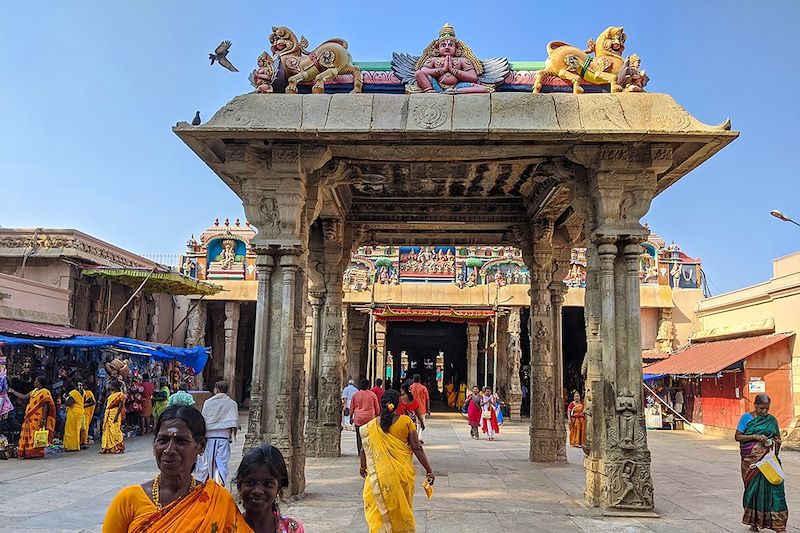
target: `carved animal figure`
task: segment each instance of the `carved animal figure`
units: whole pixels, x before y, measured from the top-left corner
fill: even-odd
[[[210,64],[213,65],[216,61],[225,68],[233,72],[238,72],[238,70],[226,57],[232,44],[228,39],[220,43],[213,53],[209,54]]]
[[[327,40],[311,51],[307,50],[308,41],[303,35],[299,41],[293,31],[283,26],[272,28],[272,32],[269,36],[272,53],[281,60],[281,64],[287,82],[285,92],[295,94],[299,91],[296,84],[313,79],[312,94],[324,94],[324,84],[326,80],[342,74],[352,74],[354,79],[353,93],[360,93],[362,89],[362,70],[354,65],[346,41],[338,38]]]
[[[585,92],[579,83],[583,80],[595,85],[602,85],[609,84],[612,92],[620,92],[624,88],[618,84],[617,76],[624,64],[623,54],[625,47],[626,35],[623,27],[609,27],[600,34],[596,41],[589,39],[586,50],[581,50],[576,47],[560,41],[553,41],[547,44],[548,57],[544,69],[536,73],[532,92],[537,93],[541,91],[543,81],[546,77],[555,76],[573,84],[573,94],[579,94]],[[595,53],[593,57],[589,54]]]

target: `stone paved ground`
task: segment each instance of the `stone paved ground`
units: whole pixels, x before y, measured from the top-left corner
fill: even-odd
[[[583,531],[622,532],[743,532],[748,529],[741,525],[741,481],[738,468],[738,451],[732,442],[685,432],[650,432],[658,519],[608,517],[582,504],[583,472],[580,462],[582,452],[570,448],[568,465],[536,465],[527,461],[527,427],[521,424],[505,426],[497,442],[471,440],[462,417],[438,414],[430,420],[425,446],[438,477],[433,500],[427,501],[419,488],[415,503],[419,532],[438,533],[486,531],[523,532],[579,532]],[[40,461],[0,461],[0,532],[45,533],[99,532],[106,507],[119,487],[143,481],[155,473],[149,438],[129,439],[129,452],[121,456],[98,455],[96,448],[76,454],[63,454]],[[361,488],[353,432],[343,433],[343,456],[336,459],[308,459],[307,472],[307,498],[286,507],[289,513],[301,519],[309,532],[366,532],[360,501]],[[785,452],[784,462],[789,478],[786,489],[790,512],[800,510],[800,452]],[[241,437],[232,457],[232,466],[239,464]],[[799,523],[791,514],[789,531],[800,532]]]

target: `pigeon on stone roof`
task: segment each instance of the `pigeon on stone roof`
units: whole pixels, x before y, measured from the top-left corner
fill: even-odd
[[[238,72],[238,70],[226,57],[232,44],[230,40],[223,40],[211,55],[209,53],[210,64],[213,65],[215,61],[225,68],[233,72]]]
[[[200,112],[198,110],[191,123],[192,125],[196,126],[201,124]]]

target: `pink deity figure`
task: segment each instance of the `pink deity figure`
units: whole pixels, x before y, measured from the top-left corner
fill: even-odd
[[[275,71],[272,58],[265,50],[257,59],[258,68],[252,71],[250,78],[251,84],[255,87],[257,92],[262,93],[272,93],[273,91],[272,83],[275,77]]]
[[[456,38],[455,31],[449,24],[445,24],[440,31],[439,38],[431,43],[417,63],[417,70],[415,74],[417,85],[422,92],[461,93],[488,93],[491,89],[478,83],[479,73],[475,68],[482,69],[482,64],[474,55],[470,48]]]

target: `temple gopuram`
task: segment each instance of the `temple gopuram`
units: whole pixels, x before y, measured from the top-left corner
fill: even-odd
[[[448,381],[495,385],[519,413],[522,383],[529,387],[530,461],[566,461],[563,388],[581,388],[586,394],[588,444],[584,447],[587,503],[619,512],[653,513],[654,499],[642,397],[643,348],[654,358],[686,339],[688,315],[703,291],[700,263],[653,235],[642,222],[655,198],[738,137],[728,120],[713,126],[696,120],[669,95],[646,92],[649,78],[638,55],[626,53],[627,35],[622,27],[608,27],[580,48],[559,40],[535,46],[547,55],[543,64],[483,56],[447,23],[427,38],[416,38],[386,63],[354,63],[345,38],[329,38],[316,46],[287,27],[274,26],[249,78],[254,91],[234,97],[204,124],[178,123],[172,131],[241,199],[246,218],[256,231],[249,241],[227,224],[193,246],[185,265],[230,290],[199,302],[191,316],[195,341],[211,334],[216,351],[224,341],[225,357],[214,357],[214,372],[236,379],[239,398],[248,397],[250,410],[245,449],[267,441],[280,448],[289,469],[289,497],[304,493],[306,456],[339,456],[341,449],[340,393],[347,377],[388,377],[393,385],[404,372],[420,373],[440,386]],[[252,350],[237,334],[253,330]]]

